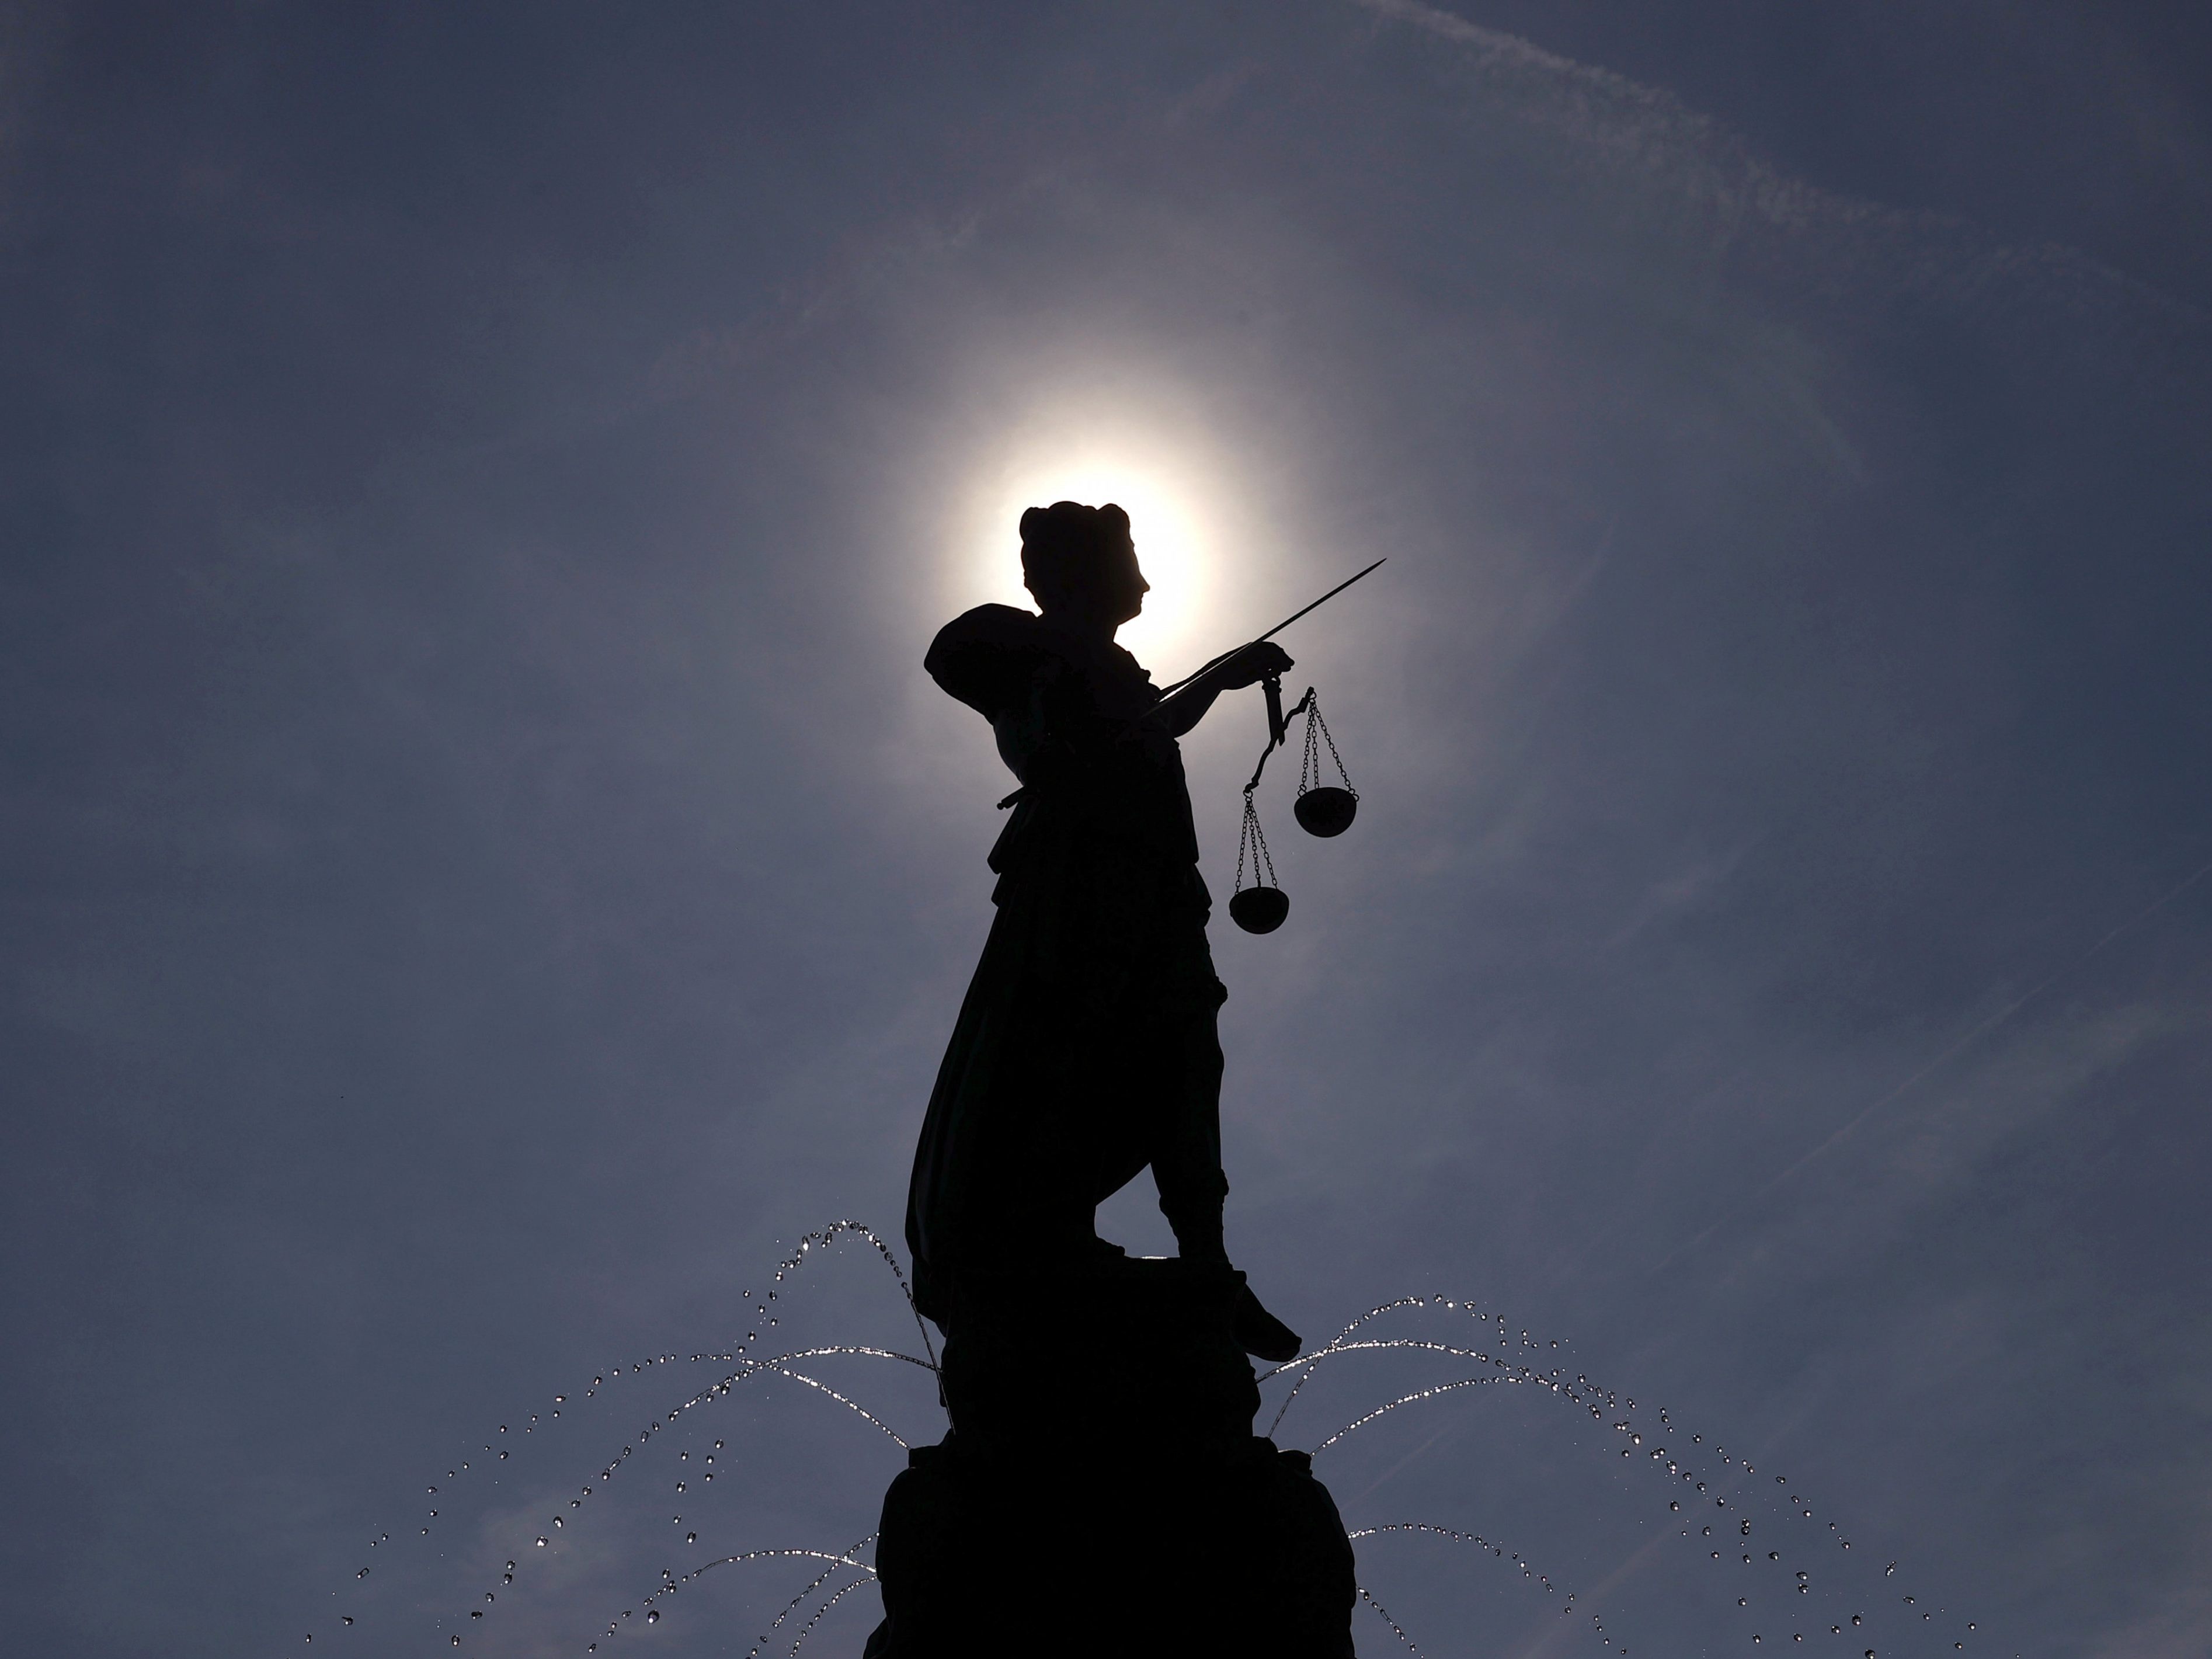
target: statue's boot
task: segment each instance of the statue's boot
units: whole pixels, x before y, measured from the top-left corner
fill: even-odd
[[[1273,1363],[1282,1363],[1296,1358],[1303,1348],[1299,1335],[1266,1310],[1247,1284],[1240,1288],[1231,1315],[1232,1334],[1247,1353]],[[1213,1263],[1225,1268],[1231,1266],[1224,1243],[1221,1200],[1215,1197],[1211,1202],[1171,1210],[1163,1204],[1183,1260]]]
[[[1263,1306],[1248,1285],[1241,1289],[1232,1315],[1232,1334],[1248,1353],[1267,1361],[1281,1364],[1297,1358],[1304,1346],[1298,1335]]]

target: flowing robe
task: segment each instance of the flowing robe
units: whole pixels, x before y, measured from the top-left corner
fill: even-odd
[[[1223,1198],[1218,1103],[1223,1063],[1215,1018],[1224,996],[1205,936],[1211,901],[1196,867],[1197,850],[1178,745],[1148,714],[1161,695],[1133,657],[1118,646],[1062,632],[1027,611],[987,605],[957,619],[939,633],[924,663],[940,687],[991,720],[1001,755],[1022,784],[1013,814],[990,854],[996,915],[934,1085],[915,1158],[906,1226],[921,1310],[938,1317],[958,1279],[1046,1267],[1097,1251],[1093,1209],[1148,1166],[1184,1255],[1219,1255]]]

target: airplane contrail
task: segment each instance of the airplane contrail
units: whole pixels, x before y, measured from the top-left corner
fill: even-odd
[[[2074,974],[2116,940],[2182,895],[2212,871],[2209,862],[2128,920],[2118,925],[2082,953],[1969,1030],[1956,1042],[1862,1110],[1692,1239],[1671,1251],[1649,1271],[1656,1274],[1687,1251],[1696,1248],[1750,1206],[1794,1176],[1858,1129],[1869,1119],[2003,1024],[2060,981]]]

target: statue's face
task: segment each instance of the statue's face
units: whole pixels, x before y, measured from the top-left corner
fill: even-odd
[[[1113,629],[1142,613],[1144,595],[1150,591],[1131,542],[1124,538],[1118,545],[1109,545],[1069,574],[1075,578],[1063,592],[1033,589],[1042,609],[1048,613]]]
[[[1125,542],[1102,558],[1100,570],[1102,613],[1116,627],[1141,615],[1144,595],[1149,592],[1149,583],[1145,580],[1132,542]]]

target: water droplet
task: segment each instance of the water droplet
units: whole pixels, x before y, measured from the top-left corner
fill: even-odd
[[[1679,1501],[1670,1501],[1669,1507],[1670,1510],[1679,1510],[1680,1507]]]
[[[687,1533],[686,1544],[694,1544],[697,1542],[698,1534],[695,1532]]]
[[[369,1573],[369,1569],[365,1566],[357,1571],[356,1578],[365,1578]]]
[[[343,1616],[342,1622],[346,1626],[353,1626],[355,1620],[351,1615]]]
[[[549,1541],[545,1537],[540,1536],[535,1541],[537,1547],[545,1547]]]
[[[657,1622],[660,1615],[658,1608],[647,1612],[647,1622],[650,1624]]]
[[[564,1518],[556,1516],[552,1518],[552,1524],[557,1529],[564,1527]]]

